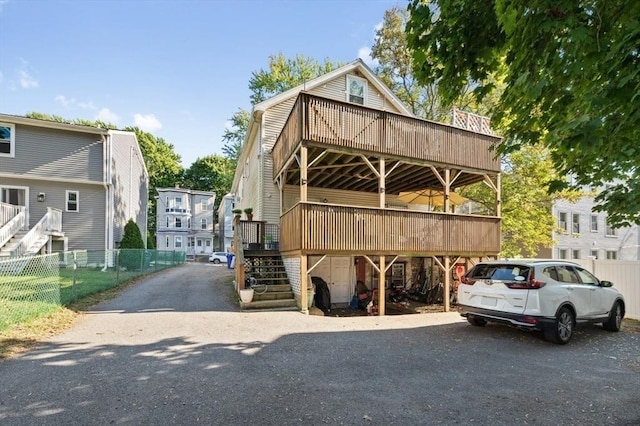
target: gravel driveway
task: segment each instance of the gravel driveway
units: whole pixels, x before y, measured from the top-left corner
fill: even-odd
[[[495,325],[479,328],[470,326],[455,313],[345,318],[306,316],[296,312],[239,312],[229,284],[230,271],[223,265],[189,264],[156,274],[124,291],[121,296],[90,311],[75,327],[15,359],[0,363],[0,425],[208,424],[233,425],[345,424],[414,425],[437,424],[512,425],[640,425],[640,333],[627,328],[618,333],[607,333],[597,326],[582,327],[568,346],[551,345],[537,335]]]

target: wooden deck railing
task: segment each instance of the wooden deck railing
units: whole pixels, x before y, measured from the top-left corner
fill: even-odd
[[[478,255],[497,254],[500,250],[500,218],[487,216],[474,216],[429,212],[357,207],[309,203],[298,203],[281,217],[280,252],[300,250],[304,253],[344,254],[349,253],[425,255]]]
[[[499,142],[500,138],[492,135],[478,133],[444,124],[419,119],[311,95],[307,93],[300,93],[284,126],[273,148],[274,178],[280,172],[298,144],[303,141],[372,154],[382,154],[399,158],[404,158],[493,172],[500,172],[500,161],[495,157],[495,152],[490,149],[493,144]]]

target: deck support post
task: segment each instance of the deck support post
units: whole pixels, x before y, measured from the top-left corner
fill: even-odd
[[[309,278],[307,269],[308,263],[308,258],[305,254],[300,257],[300,293],[301,313],[308,315],[309,314],[308,301],[308,280]]]

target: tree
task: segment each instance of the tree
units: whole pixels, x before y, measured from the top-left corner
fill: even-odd
[[[251,103],[253,105],[317,77],[338,68],[341,64],[337,62],[333,63],[326,58],[323,64],[312,58],[299,55],[292,59],[285,58],[283,54],[269,55],[268,68],[253,72],[249,82],[249,87],[252,93],[250,97]],[[247,131],[250,119],[250,112],[240,107],[237,112],[231,117],[231,128],[225,130],[223,137],[224,146],[222,150],[226,157],[234,162],[234,169],[241,151],[243,142]]]
[[[250,119],[250,112],[240,107],[237,112],[233,114],[230,120],[231,124],[231,128],[226,128],[222,138],[224,143],[222,151],[226,158],[233,161],[234,170],[241,151],[243,141],[247,131]]]
[[[150,234],[155,238],[157,226],[156,211],[156,193],[155,188],[172,187],[182,182],[183,178],[182,176],[183,172],[180,155],[174,151],[174,146],[163,139],[152,134],[141,130],[137,127],[128,127],[124,130],[134,132],[141,150],[149,176],[148,209],[147,213],[148,217],[147,227]]]
[[[235,169],[235,164],[229,159],[216,154],[199,158],[184,172],[184,184],[191,189],[206,191],[211,191],[217,193],[217,199],[219,199],[230,191],[231,186]]]
[[[597,187],[613,184],[597,196],[595,210],[608,212],[608,222],[615,226],[624,226],[640,222],[640,122],[640,110],[637,105],[640,88],[640,3],[635,0],[608,1],[604,0],[551,2],[539,0],[524,2],[505,2],[501,0],[436,0],[428,2],[413,0],[409,7],[411,17],[407,25],[409,46],[412,50],[418,79],[425,84],[437,83],[444,103],[451,102],[462,86],[472,81],[477,98],[481,99],[495,90],[495,81],[504,80],[505,88],[491,118],[503,126],[505,139],[498,147],[500,154],[513,153],[524,147],[541,143],[550,149],[551,160],[559,178],[549,183],[550,191],[559,191],[570,186],[568,176],[575,177],[575,185]]]
[[[252,92],[250,98],[253,105],[270,98],[289,89],[327,73],[342,65],[339,63],[334,63],[327,59],[323,64],[310,57],[299,55],[292,59],[287,59],[281,52],[277,55],[269,55],[268,70],[263,69],[253,72],[249,84],[249,88]]]
[[[449,109],[443,107],[439,100],[436,83],[424,85],[419,83],[413,74],[413,63],[411,52],[408,47],[405,29],[409,16],[408,11],[395,5],[392,9],[385,11],[382,26],[376,32],[375,40],[371,52],[371,57],[379,62],[374,71],[378,76],[411,111],[415,115],[421,118],[439,121],[447,121],[449,117]]]
[[[126,225],[125,225],[123,237],[119,247],[122,249],[143,249],[145,248],[141,233],[139,228],[133,219],[129,219]]]

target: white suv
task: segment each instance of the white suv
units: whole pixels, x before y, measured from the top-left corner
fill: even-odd
[[[457,298],[460,313],[474,326],[483,326],[489,321],[500,322],[531,330],[542,330],[547,340],[561,344],[569,343],[577,323],[602,323],[604,329],[611,331],[619,331],[625,311],[624,297],[615,289],[610,281],[601,281],[592,274],[577,264],[565,261],[519,260],[504,260],[500,261],[483,262],[476,265],[464,276],[458,288]]]

